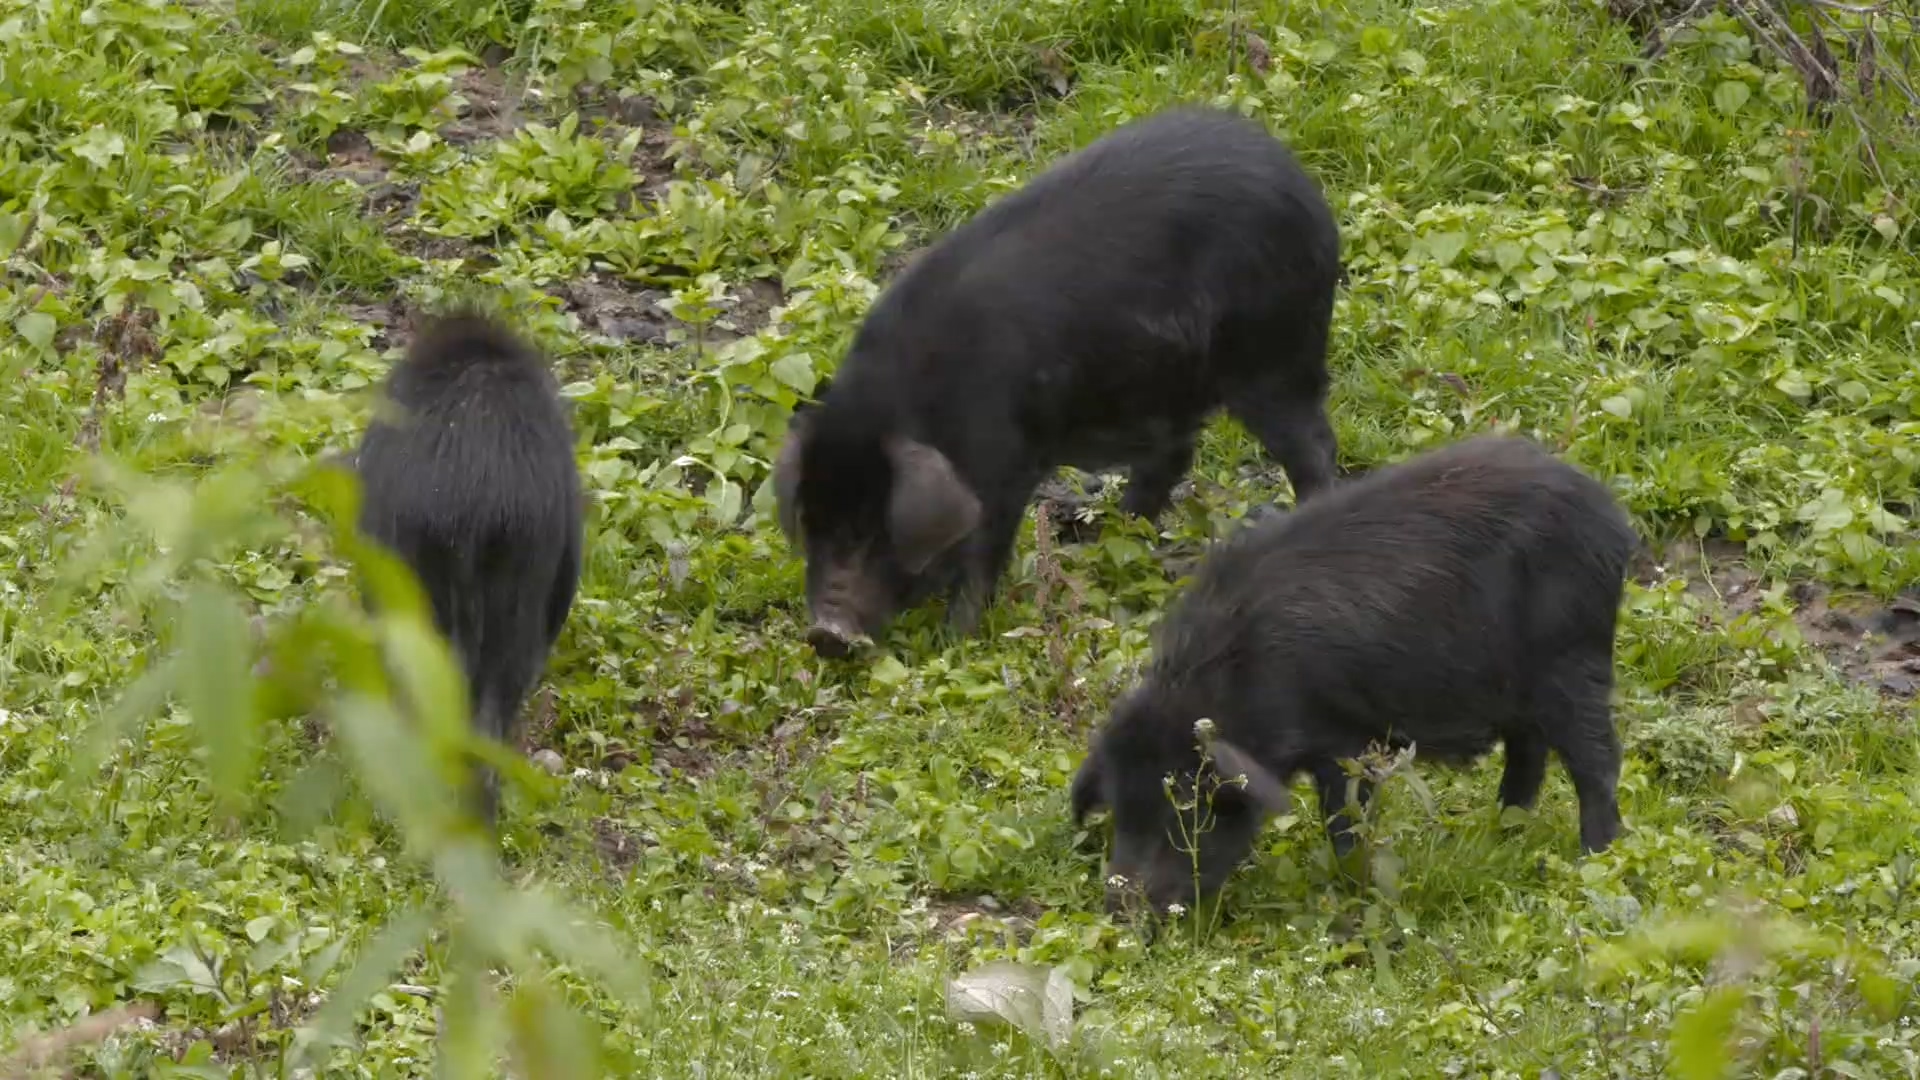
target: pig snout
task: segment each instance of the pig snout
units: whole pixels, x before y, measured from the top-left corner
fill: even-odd
[[[1173,905],[1192,907],[1195,897],[1190,867],[1180,864],[1171,856],[1153,858],[1145,862],[1108,863],[1104,899],[1107,912],[1115,915],[1130,911],[1150,910],[1155,915],[1166,916]]]
[[[844,658],[850,651],[855,634],[841,622],[836,620],[823,619],[815,622],[806,635],[806,640],[817,654],[830,659]]]
[[[808,600],[812,623],[805,638],[818,655],[833,659],[842,658],[850,654],[855,643],[869,631],[869,614],[879,606],[875,583],[861,564],[834,566],[828,569]]]

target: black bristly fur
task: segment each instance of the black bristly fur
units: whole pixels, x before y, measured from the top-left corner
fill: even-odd
[[[460,313],[426,326],[390,375],[385,391],[395,415],[370,422],[357,456],[363,496],[358,526],[364,534],[390,548],[414,570],[430,599],[435,620],[464,667],[476,728],[485,735],[511,743],[521,710],[570,611],[580,577],[583,503],[570,425],[554,379],[540,354],[499,324],[478,314]],[[491,824],[497,807],[497,781],[487,769],[481,777],[484,816]]]
[[[1113,812],[1116,873],[1140,876],[1161,904],[1191,893],[1189,859],[1169,851],[1172,819],[1160,781],[1166,772],[1190,779],[1198,763],[1193,724],[1202,717],[1282,782],[1303,771],[1314,777],[1336,850],[1344,855],[1354,841],[1345,827],[1346,778],[1336,761],[1361,755],[1371,741],[1417,745],[1420,758],[1464,762],[1503,742],[1507,761],[1499,795],[1504,805],[1532,806],[1551,750],[1567,767],[1579,796],[1581,846],[1590,851],[1606,847],[1619,830],[1615,793],[1621,753],[1610,710],[1614,634],[1629,561],[1639,542],[1624,512],[1601,483],[1524,439],[1481,436],[1352,479],[1292,513],[1251,526],[1213,548],[1156,630],[1155,655],[1141,685],[1118,705],[1073,786],[1074,813],[1105,805]],[[1224,827],[1202,841],[1203,891],[1216,888],[1252,845],[1259,819],[1230,797]]]
[[[1327,340],[1340,262],[1338,226],[1319,188],[1282,144],[1258,123],[1216,108],[1177,107],[1119,128],[1060,161],[956,230],[918,258],[876,301],[822,399],[793,424],[798,505],[786,509],[799,524],[809,568],[809,606],[821,618],[823,580],[845,581],[889,566],[885,530],[874,532],[891,474],[879,460],[887,434],[938,449],[982,504],[978,526],[907,588],[864,581],[841,591],[864,595],[869,609],[850,613],[869,633],[936,588],[950,591],[952,620],[960,630],[973,626],[1008,562],[1021,518],[1036,487],[1059,466],[1129,469],[1125,510],[1157,517],[1188,470],[1199,428],[1221,406],[1247,426],[1286,470],[1301,501],[1334,483],[1335,440],[1325,413]]]

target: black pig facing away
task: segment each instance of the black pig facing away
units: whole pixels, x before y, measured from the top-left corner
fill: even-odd
[[[1615,629],[1627,568],[1639,540],[1624,512],[1601,483],[1525,439],[1487,436],[1465,440],[1351,480],[1289,514],[1252,525],[1213,547],[1156,629],[1153,659],[1140,685],[1119,701],[1071,785],[1074,820],[1108,807],[1114,826],[1109,868],[1159,908],[1218,888],[1250,850],[1265,819],[1288,806],[1287,784],[1300,771],[1312,775],[1336,852],[1344,855],[1354,843],[1346,818],[1347,777],[1337,762],[1364,753],[1369,743],[1416,744],[1419,757],[1464,763],[1504,743],[1503,805],[1533,806],[1552,750],[1567,767],[1580,802],[1580,841],[1587,852],[1610,845],[1620,827],[1615,792],[1622,755],[1610,709]],[[1213,771],[1223,782],[1212,799],[1213,829],[1188,843],[1161,783],[1167,773],[1190,795],[1200,763],[1194,726],[1202,717],[1213,721]],[[1364,806],[1370,787],[1361,779],[1354,793]],[[1244,773],[1245,787],[1223,783]]]
[[[1336,442],[1325,412],[1327,338],[1340,268],[1338,227],[1322,193],[1284,145],[1255,122],[1213,108],[1180,107],[1122,126],[1057,163],[956,230],[918,258],[876,301],[817,405],[796,410],[774,471],[781,527],[804,553],[813,646],[824,655],[842,656],[855,635],[877,633],[900,611],[945,592],[954,629],[969,633],[990,601],[1035,488],[1060,466],[1129,469],[1126,512],[1157,517],[1190,467],[1198,430],[1220,406],[1248,427],[1285,469],[1300,501],[1334,482]]]
[[[385,396],[398,415],[370,422],[357,456],[363,496],[358,527],[411,566],[429,597],[436,624],[463,665],[476,727],[486,736],[509,741],[517,728],[518,714],[568,616],[580,577],[583,505],[572,434],[554,379],[539,353],[494,321],[471,312],[439,319],[424,329],[388,378]],[[490,825],[497,811],[497,779],[486,769],[481,776],[482,813]]]

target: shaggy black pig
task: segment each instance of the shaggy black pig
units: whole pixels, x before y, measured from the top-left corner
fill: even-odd
[[[1108,807],[1114,828],[1109,867],[1160,908],[1216,889],[1250,850],[1266,817],[1287,807],[1287,785],[1299,771],[1312,775],[1336,852],[1344,856],[1355,843],[1346,822],[1347,777],[1337,761],[1362,755],[1371,742],[1416,747],[1419,757],[1460,763],[1504,743],[1503,805],[1531,807],[1540,788],[1550,750],[1567,766],[1579,798],[1582,849],[1604,849],[1620,828],[1615,789],[1622,754],[1609,710],[1614,633],[1627,567],[1639,541],[1623,511],[1601,483],[1522,438],[1479,436],[1349,480],[1291,513],[1250,526],[1213,547],[1156,629],[1152,661],[1140,685],[1119,701],[1071,785],[1074,820]],[[1211,720],[1213,772],[1220,781],[1245,775],[1245,786],[1223,784],[1212,797],[1212,829],[1188,844],[1161,780],[1168,773],[1189,799],[1200,763],[1195,724]],[[1363,806],[1370,792],[1362,780],[1355,791]]]
[[[370,422],[357,456],[362,493],[359,529],[410,565],[429,597],[435,621],[463,665],[476,728],[494,739],[511,740],[524,699],[536,681],[570,610],[580,576],[583,504],[570,427],[557,387],[540,354],[491,319],[467,312],[435,321],[416,337],[384,388],[394,415]],[[497,779],[486,769],[481,776],[482,813],[491,825],[497,808]]]
[[[1340,264],[1338,227],[1318,186],[1264,127],[1229,112],[1184,106],[1129,124],[1070,154],[924,252],[876,301],[817,405],[797,410],[774,470],[781,528],[804,553],[813,646],[824,655],[842,656],[856,634],[875,634],[900,611],[944,591],[955,630],[972,630],[1003,572],[1031,494],[1057,467],[1128,468],[1126,512],[1157,517],[1190,466],[1198,431],[1219,406],[1245,424],[1284,467],[1300,501],[1333,483],[1336,443],[1325,411],[1327,338]]]

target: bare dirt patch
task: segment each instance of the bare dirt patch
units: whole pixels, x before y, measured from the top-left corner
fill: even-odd
[[[1023,946],[1030,941],[1037,922],[1046,909],[1028,898],[1006,903],[989,894],[970,897],[939,897],[926,902],[924,910],[911,916],[915,923],[914,932],[897,939],[892,954],[897,957],[910,953],[930,942],[953,941],[976,935],[998,936],[1005,942]]]
[[[454,78],[456,121],[441,127],[439,134],[449,143],[462,147],[509,136],[522,125],[525,83],[511,82],[498,66],[466,69]]]
[[[341,310],[356,322],[371,329],[368,346],[376,350],[405,346],[412,338],[414,327],[408,306],[404,300],[397,297],[383,302],[350,303],[342,306]]]
[[[1870,597],[1842,593],[1818,581],[1791,582],[1789,595],[1795,606],[1793,617],[1804,638],[1819,648],[1831,664],[1850,682],[1871,686],[1893,698],[1910,699],[1920,692],[1920,593],[1911,593],[1885,605]],[[1645,586],[1670,573],[1685,576],[1688,592],[1732,617],[1757,610],[1770,584],[1748,565],[1743,545],[1719,539],[1701,541],[1681,540],[1648,551],[1635,568],[1635,577]]]
[[[718,322],[720,330],[742,336],[749,335],[768,323],[774,310],[785,303],[785,294],[777,282],[764,279],[755,279],[731,287],[730,307]]]
[[[576,89],[575,99],[583,120],[600,137],[615,144],[633,130],[641,130],[642,136],[628,163],[637,175],[636,195],[650,197],[660,195],[676,172],[677,157],[672,124],[652,98],[642,94],[628,94],[589,84],[583,84]]]
[[[625,871],[633,867],[653,844],[652,840],[623,824],[608,818],[597,818],[591,824],[595,850],[603,862],[611,869]]]
[[[680,340],[702,339],[712,345],[751,334],[767,323],[772,313],[786,298],[776,282],[755,280],[731,286],[725,308],[715,322],[697,334],[694,329],[668,313],[669,291],[597,272],[563,283],[552,291],[587,330],[614,341],[668,347]]]
[[[564,284],[554,291],[568,310],[577,316],[584,329],[618,342],[637,342],[650,345],[667,345],[669,331],[678,323],[659,306],[669,298],[665,291],[625,282],[596,273]]]
[[[1838,597],[1821,585],[1805,584],[1795,587],[1796,619],[1806,637],[1817,645],[1850,681],[1872,686],[1884,694],[1901,699],[1912,699],[1920,689],[1920,595],[1905,596],[1884,607],[1866,599]]]

